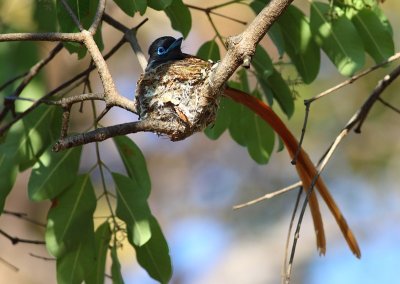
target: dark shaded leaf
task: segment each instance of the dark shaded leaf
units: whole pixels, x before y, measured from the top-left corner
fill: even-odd
[[[216,61],[220,60],[220,53],[218,45],[215,40],[211,40],[204,43],[199,49],[196,56],[204,60],[211,60],[214,62],[218,62]]]
[[[256,71],[257,79],[269,104],[272,105],[273,101],[273,94],[268,82],[268,77],[272,75],[274,71],[274,67],[273,66],[272,61],[265,49],[259,45],[257,45],[255,53],[252,60],[252,65]]]
[[[34,19],[35,21],[38,25],[38,31],[45,32],[53,32],[57,30],[57,25],[56,27],[57,20],[57,16],[56,9],[54,1],[35,1]]]
[[[113,284],[122,284],[124,283],[121,272],[121,266],[118,257],[116,248],[115,246],[111,248],[111,257],[112,261],[111,272]]]
[[[104,283],[105,269],[107,254],[108,249],[111,238],[112,233],[108,221],[106,221],[98,227],[95,233],[95,266],[93,270],[93,274],[92,278],[94,283]]]
[[[6,154],[6,152],[2,151],[2,147],[0,145],[0,202],[0,214],[3,212],[6,199],[12,188],[15,182],[18,171],[18,167],[15,162],[12,156]]]
[[[151,188],[151,181],[148,172],[147,168],[146,161],[140,149],[132,140],[125,136],[118,136],[113,138],[123,162],[129,177],[130,177],[136,181],[144,193],[143,194],[148,198],[150,194]]]
[[[188,7],[183,4],[182,0],[174,0],[171,5],[170,5],[164,10],[169,19],[170,19],[172,28],[182,33],[183,37],[185,37],[186,38],[189,33],[191,29],[192,21],[190,12],[188,8]]]
[[[134,12],[139,12],[141,16],[142,15],[145,13],[147,6],[147,0],[114,0],[114,1],[127,15],[132,16],[136,13]]]
[[[139,263],[148,273],[151,277],[157,280],[161,283],[168,283],[171,278],[172,274],[172,266],[169,251],[168,245],[163,234],[159,225],[154,217],[150,219],[150,224],[152,235],[150,240],[144,245],[140,247],[135,246],[136,254],[137,259]]]
[[[209,125],[204,131],[208,138],[215,140],[219,138],[228,127],[230,123],[230,113],[229,109],[231,100],[224,97],[223,96],[220,100],[219,106],[214,124],[213,125]]]
[[[290,118],[294,112],[294,102],[292,93],[289,87],[285,81],[283,79],[280,73],[276,70],[275,69],[271,76],[269,76],[267,80],[269,85],[273,92],[274,97],[275,99],[278,103],[283,112]]]
[[[154,9],[159,11],[163,10],[172,4],[173,0],[147,0],[148,4],[148,6]]]
[[[250,110],[246,108],[243,114],[243,124],[246,126],[243,130],[245,134],[246,139],[246,143],[248,151],[253,160],[260,164],[266,164],[269,160],[270,155],[272,152],[274,145],[274,139],[275,135],[271,127],[263,120],[257,115]],[[256,92],[252,95],[256,95],[259,99],[260,95]]]
[[[92,283],[102,283],[100,282],[95,282],[94,274],[93,271],[95,267],[94,264],[96,260],[95,255],[95,241],[93,228],[87,228],[83,227],[81,230],[81,239],[77,240],[76,247],[70,250],[66,251],[66,253],[57,259],[57,284],[71,284]],[[103,278],[104,280],[104,273]]]
[[[285,46],[283,37],[282,32],[279,25],[274,23],[268,31],[268,35],[274,44],[277,49],[280,58],[281,58],[285,52]]]
[[[280,17],[277,22],[279,25],[282,32],[285,46],[285,50],[291,59],[304,82],[308,84],[314,80],[318,74],[320,66],[320,50],[318,46],[314,41],[311,32],[308,18],[299,9],[294,6],[289,6],[285,12]]]
[[[88,29],[92,23],[98,7],[98,0],[66,0],[72,10],[77,17],[82,26],[86,29]],[[65,8],[61,1],[57,0],[57,16],[59,25],[62,32],[77,32],[80,31]],[[78,56],[78,58],[83,58],[86,54],[86,47],[78,43],[65,43],[65,46],[70,53],[76,53]],[[101,29],[100,26],[94,38],[99,49],[102,50],[103,45],[101,37]]]

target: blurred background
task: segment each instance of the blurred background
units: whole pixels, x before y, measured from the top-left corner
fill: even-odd
[[[233,205],[244,202],[297,182],[297,177],[286,151],[274,153],[268,165],[260,166],[249,157],[246,149],[236,144],[226,132],[218,141],[211,141],[201,132],[184,141],[175,143],[152,134],[137,134],[129,136],[143,150],[152,180],[151,209],[161,225],[169,243],[174,267],[173,283],[213,284],[222,283],[280,283],[289,223],[297,194],[297,190],[240,210],[232,210]],[[316,249],[314,232],[309,212],[305,216],[295,257],[291,283],[391,283],[397,278],[400,250],[400,174],[399,115],[377,102],[365,124],[361,135],[351,133],[340,146],[324,172],[323,176],[359,241],[362,251],[362,260],[356,259],[349,250],[331,214],[321,202],[327,237],[327,255],[320,258]],[[314,161],[318,159],[366,98],[380,79],[392,69],[384,68],[317,102],[312,105],[304,146]],[[55,261],[34,258],[30,254],[48,257],[45,247],[23,244],[14,245],[0,235],[0,283],[55,283]],[[282,116],[296,136],[300,136],[304,113],[303,101],[344,80],[329,60],[323,54],[320,75],[312,85],[299,87],[295,116],[289,121]],[[108,63],[120,94],[133,99],[137,79],[142,71],[130,47],[126,44]],[[88,58],[79,62],[64,49],[44,71],[45,86],[34,86],[25,91],[43,94],[43,90],[50,90],[87,66]],[[15,186],[5,205],[7,210],[27,213],[29,217],[44,223],[49,204],[29,202],[26,194],[29,171],[19,175]],[[20,31],[29,31],[33,28],[32,15],[33,0],[8,1],[0,0],[0,22],[11,26]],[[150,19],[138,32],[139,42],[144,52],[155,38],[165,35],[181,36],[170,27],[169,21],[162,12],[148,11],[145,16]],[[204,12],[192,10],[193,28],[182,46],[185,52],[195,54],[202,43],[213,38],[214,34]],[[0,228],[14,237],[43,240],[44,228],[4,214],[0,219]],[[137,264],[133,251],[127,243],[119,254],[126,283],[155,283]],[[394,27],[396,50],[399,50],[400,1],[387,1],[381,6]],[[125,171],[112,142],[106,141],[100,144],[102,158],[112,170]],[[91,124],[91,112],[88,103],[83,113],[78,112],[79,105],[74,106],[72,130],[81,132]],[[248,23],[255,16],[245,5],[234,5],[217,11]],[[212,16],[222,35],[227,36],[236,34],[243,30],[244,26],[216,16]],[[101,123],[109,125],[135,120],[136,116],[121,110],[113,109]],[[144,18],[137,15],[130,19],[108,0],[107,12],[128,26],[134,26]],[[123,36],[104,23],[105,52]],[[88,170],[95,162],[93,144],[84,147],[81,170]],[[382,97],[400,107],[398,92],[400,85],[399,80],[388,88]],[[45,56],[55,44],[41,43],[36,45],[39,53]],[[183,1],[191,4],[206,7],[223,1]],[[302,0],[294,3],[308,14],[309,2]],[[94,92],[102,90],[97,75],[93,73]],[[97,217],[107,214],[106,207],[100,203],[96,212]],[[262,43],[277,60],[276,52],[266,39]],[[93,183],[100,188],[99,173],[93,172]],[[2,260],[19,268],[18,273]],[[18,64],[17,60],[11,59],[6,65]],[[1,82],[11,78],[13,74],[8,74]],[[368,58],[366,68],[374,63]],[[105,105],[97,104],[100,110]],[[78,88],[74,92],[83,92]]]

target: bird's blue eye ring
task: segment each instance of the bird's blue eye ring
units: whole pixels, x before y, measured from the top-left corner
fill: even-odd
[[[161,56],[162,54],[163,56],[166,52],[166,51],[164,47],[161,46],[157,48],[157,54]]]

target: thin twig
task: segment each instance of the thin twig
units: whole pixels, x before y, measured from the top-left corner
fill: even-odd
[[[243,25],[247,25],[247,22],[239,20],[235,18],[219,13],[209,9],[210,8],[204,8],[193,5],[188,4],[184,4],[189,8],[195,10],[203,11],[204,13],[208,13],[213,14],[220,17],[236,22]]]
[[[27,214],[25,213],[9,211],[10,210],[3,210],[2,214],[4,214],[16,217],[28,222],[42,227],[46,227],[46,225],[42,222],[40,222],[36,220],[29,218]]]
[[[338,90],[339,89],[354,82],[364,76],[367,75],[373,71],[386,65],[400,58],[400,51],[381,63],[378,64],[372,67],[367,69],[356,75],[355,75],[331,88],[324,91],[310,99],[306,100],[305,99],[305,104],[310,103],[327,95]]]
[[[287,270],[287,264],[289,249],[290,238],[293,227],[294,221],[298,208],[300,201],[301,196],[303,192],[303,188],[301,186],[298,191],[298,192],[293,210],[291,217],[289,226],[287,236],[285,247],[285,255],[283,268],[282,275],[282,283],[286,279],[285,274]]]
[[[10,235],[1,229],[0,230],[0,234],[2,235],[11,241],[12,244],[15,245],[19,243],[23,243],[39,245],[43,245],[46,243],[43,241],[31,240],[27,239],[23,239],[16,237],[14,237]]]
[[[12,264],[8,261],[1,257],[0,258],[0,262],[1,262],[7,266],[14,271],[17,272],[19,271],[19,268],[16,266]]]
[[[29,255],[35,258],[36,258],[46,261],[56,261],[56,258],[53,258],[41,256],[31,253],[29,253]]]
[[[346,125],[341,131],[324,155],[324,157],[321,162],[316,175],[314,176],[309,189],[308,189],[299,218],[293,240],[293,243],[289,263],[287,268],[286,279],[290,279],[296,248],[302,222],[305,212],[311,193],[313,190],[316,182],[336,149],[345,136],[357,125],[355,132],[359,134],[359,129],[366,118],[370,110],[384,90],[400,75],[400,65],[389,74],[385,76],[382,80],[380,80],[376,86],[373,91],[364,103],[354,115],[350,119]]]
[[[309,110],[312,103],[317,100],[336,91],[345,86],[346,86],[367,75],[373,71],[386,65],[400,58],[400,51],[383,62],[365,70],[358,74],[353,76],[329,89],[324,91],[310,99],[304,101],[305,107],[305,116],[298,148],[294,157],[292,161],[292,165],[296,163],[304,138],[308,121]]]
[[[302,146],[306,131],[306,126],[307,128],[309,114],[311,103],[305,103],[305,116],[301,132],[301,134],[297,149],[295,154],[291,162],[292,165],[295,165],[297,161],[299,155],[302,148]]]
[[[34,65],[31,67],[29,71],[24,74],[22,82],[19,85],[14,92],[12,96],[15,97],[19,97],[19,96],[25,88],[31,81],[37,75],[41,69],[45,66],[60,52],[63,47],[63,43],[59,43],[52,49],[46,57],[39,61]],[[0,121],[2,121],[9,111],[10,110],[14,108],[14,103],[9,103],[7,102],[7,98],[5,98],[4,101],[4,108],[0,114]]]
[[[378,101],[379,101],[384,105],[394,111],[400,114],[400,109],[392,105],[380,97],[379,96]]]
[[[275,191],[271,193],[265,194],[265,195],[252,200],[245,203],[240,204],[233,206],[233,209],[240,209],[257,203],[267,199],[270,199],[277,196],[290,191],[297,188],[297,187],[302,186],[302,182],[300,181],[298,182],[293,184],[282,189]]]

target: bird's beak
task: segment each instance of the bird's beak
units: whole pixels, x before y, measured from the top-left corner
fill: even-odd
[[[168,48],[166,52],[167,53],[172,50],[177,49],[179,49],[180,50],[183,39],[183,37],[179,37],[181,38],[176,39]]]

